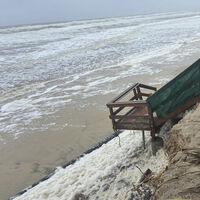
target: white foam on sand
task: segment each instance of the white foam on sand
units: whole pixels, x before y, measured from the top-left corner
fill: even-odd
[[[149,168],[154,172],[156,172],[163,168],[167,165],[167,159],[163,150],[157,152],[156,156],[151,155],[150,147],[144,151],[142,145],[142,137],[141,133],[137,131],[133,132],[125,131],[120,136],[121,147],[119,145],[119,138],[114,138],[106,144],[91,153],[86,155],[72,165],[65,168],[58,168],[53,176],[47,180],[39,184],[22,195],[16,198],[16,200],[68,200],[74,199],[77,194],[83,194],[89,197],[89,199],[96,199],[98,195],[100,199],[126,199],[125,195],[139,180],[141,176],[141,173],[136,166],[140,167],[144,171]],[[150,133],[146,134],[146,141],[150,141]]]

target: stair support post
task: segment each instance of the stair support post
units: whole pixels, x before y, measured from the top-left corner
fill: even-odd
[[[142,132],[143,144],[144,150],[146,148],[145,143],[145,131],[143,129]]]

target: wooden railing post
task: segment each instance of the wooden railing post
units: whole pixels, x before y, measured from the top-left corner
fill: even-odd
[[[113,117],[114,117],[113,108],[111,107],[109,107],[111,118],[112,116],[112,120],[113,128],[114,132],[116,132],[115,123],[115,121]]]
[[[134,95],[136,100],[138,100],[138,96],[135,88],[133,90]]]
[[[142,100],[143,99],[141,93],[140,87],[138,86],[136,87],[139,99]]]
[[[143,143],[144,150],[146,148],[145,145],[145,133],[143,129],[142,131]]]

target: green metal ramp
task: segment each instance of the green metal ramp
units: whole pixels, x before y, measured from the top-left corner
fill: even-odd
[[[200,102],[200,59],[197,61],[160,89],[156,91],[156,88],[139,83],[134,84],[115,98],[108,103],[107,103],[110,113],[109,117],[112,121],[114,131],[117,132],[117,130],[141,130],[143,134],[143,140],[144,138],[144,131],[147,130],[151,132],[152,140],[155,140],[155,133],[161,126],[165,122],[169,119],[175,118],[178,114],[183,112],[198,102]],[[152,95],[155,90],[156,92]]]
[[[164,86],[156,92],[150,97],[147,100],[151,107],[153,112],[156,112],[157,116],[161,123],[163,120],[163,122],[179,113],[187,109],[194,104],[200,100],[200,59],[193,64]]]

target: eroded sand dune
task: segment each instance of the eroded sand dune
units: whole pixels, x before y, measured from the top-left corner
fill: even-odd
[[[168,146],[169,159],[169,163],[168,170],[165,171],[160,178],[161,183],[159,189],[157,190],[153,199],[157,200],[178,199],[176,198],[198,200],[200,199],[200,104],[196,108],[187,113],[183,119],[176,125],[172,129],[170,132],[170,138]]]

